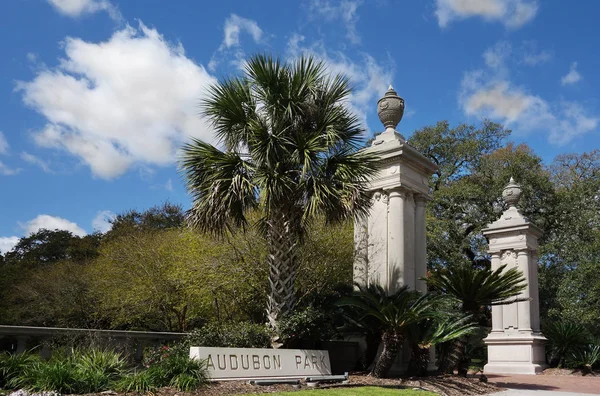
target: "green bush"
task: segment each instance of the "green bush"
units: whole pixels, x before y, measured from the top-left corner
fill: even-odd
[[[568,358],[574,353],[577,353],[580,349],[585,347],[589,342],[589,334],[584,327],[576,323],[564,321],[557,321],[549,323],[543,328],[543,332],[548,340],[546,351],[550,363],[559,367],[563,367],[566,363]]]
[[[291,348],[296,347],[312,348],[317,347],[318,342],[324,340],[328,340],[334,337],[336,332],[332,325],[332,319],[329,313],[312,306],[309,306],[303,309],[295,311],[281,320],[279,324],[279,329],[284,345]]]
[[[12,389],[23,388],[33,391],[55,391],[61,393],[86,393],[99,392],[110,389],[114,382],[120,379],[125,369],[126,363],[120,354],[114,352],[95,349],[84,350],[80,349],[67,352],[59,351],[48,361],[43,361],[31,354],[12,355],[4,354],[0,359],[0,373],[1,385]]]
[[[122,376],[126,368],[126,362],[121,354],[106,350],[92,349],[81,351],[74,351],[71,359],[75,365],[78,383],[77,391],[81,393],[86,393],[97,392],[107,390]]]
[[[600,362],[600,343],[596,339],[596,343],[588,344],[582,347],[575,350],[571,354],[567,359],[567,366],[575,368],[580,368],[587,373],[591,373],[594,365]]]
[[[71,359],[54,359],[48,362],[38,361],[27,367],[19,377],[15,384],[28,390],[36,392],[51,391],[55,391],[62,394],[78,393],[79,380],[76,368]]]
[[[204,362],[190,359],[189,356],[189,348],[188,344],[184,342],[171,346],[163,346],[146,351],[144,359],[144,364],[147,368],[147,375],[152,386],[157,387],[171,386],[176,388],[181,391],[192,391],[207,383],[207,374]],[[131,378],[130,381],[143,383],[147,378],[144,377],[139,378]]]
[[[214,324],[209,324],[192,332],[186,337],[185,344],[189,346],[222,347],[253,348],[267,348],[271,346],[271,333],[267,326],[244,322],[238,323],[229,323],[222,325]]]
[[[160,387],[172,386],[181,391],[193,391],[208,382],[204,362],[189,359],[189,347],[183,343],[173,347],[162,347],[154,354],[158,356],[154,361],[148,360],[148,369],[126,373],[126,362],[121,354],[111,351],[96,349],[79,349],[68,351],[59,351],[48,361],[43,361],[31,354],[12,355],[6,354],[0,355],[0,386],[12,389],[23,388],[34,392],[53,391],[63,394],[76,393],[97,393],[113,388],[126,392],[150,392]]]
[[[154,391],[156,389],[155,380],[152,373],[148,370],[142,370],[130,373],[122,377],[115,385],[115,390],[128,393],[130,392],[141,393],[146,393]]]
[[[31,353],[16,354],[12,354],[5,352],[0,355],[0,388],[5,388],[14,389],[19,387],[19,377],[24,373],[26,369],[34,364],[34,363],[39,361],[39,357]]]

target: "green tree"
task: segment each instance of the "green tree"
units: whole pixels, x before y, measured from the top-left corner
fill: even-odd
[[[540,250],[540,288],[542,317],[549,317],[552,321],[563,319],[575,322],[585,326],[595,333],[600,335],[600,201],[599,197],[600,187],[600,149],[585,153],[561,155],[554,160],[549,169],[556,193],[556,202],[553,208],[553,225],[545,232],[545,241]]]
[[[17,265],[23,268],[32,268],[50,264],[63,260],[68,259],[75,261],[83,261],[96,257],[100,238],[100,234],[93,234],[82,237],[74,235],[69,231],[63,230],[53,230],[41,229],[41,230],[21,238],[12,250],[6,253],[5,258],[6,264],[11,265]]]
[[[518,181],[524,189],[521,208],[524,214],[541,227],[546,228],[551,212],[554,197],[552,183],[541,159],[526,145],[503,144],[511,132],[499,125],[485,120],[480,126],[462,125],[451,128],[447,122],[439,122],[434,126],[429,126],[415,132],[409,142],[440,167],[431,179],[432,200],[427,206],[428,263],[430,268],[443,267],[448,265],[469,264],[479,268],[488,267],[490,263],[487,253],[487,242],[480,232],[486,225],[496,220],[506,207],[501,198],[501,191],[512,176]]]
[[[209,239],[185,230],[176,229],[167,231],[137,231],[109,239],[101,246],[99,258],[90,265],[89,272],[92,296],[100,302],[99,316],[106,318],[111,328],[120,328],[175,331],[186,331],[195,318],[205,320],[211,316],[213,301],[213,293],[224,280],[220,280],[221,275],[212,267],[218,267],[221,255],[227,254],[225,244],[215,244]]]
[[[106,234],[108,238],[128,233],[137,230],[165,230],[183,227],[185,220],[185,214],[183,208],[179,205],[166,202],[161,205],[157,205],[145,210],[141,211],[133,209],[126,211],[115,216],[110,222],[112,227]]]
[[[366,213],[370,203],[366,187],[367,178],[375,173],[374,159],[358,150],[362,140],[362,131],[358,118],[350,113],[345,103],[351,91],[348,80],[340,75],[330,77],[323,64],[304,57],[289,65],[260,54],[248,60],[243,76],[226,79],[211,87],[209,97],[203,103],[203,113],[211,121],[224,152],[198,139],[184,146],[180,164],[194,201],[187,220],[201,230],[221,233],[228,229],[248,225],[247,212],[261,205],[263,215],[256,224],[268,241],[269,295],[267,307],[269,322],[275,329],[280,316],[293,310],[295,304],[294,285],[297,274],[297,255],[306,231],[317,217],[323,217],[328,222],[345,220]]]

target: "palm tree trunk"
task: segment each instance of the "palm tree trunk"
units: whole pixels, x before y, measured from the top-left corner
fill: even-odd
[[[402,335],[398,332],[394,331],[387,331],[382,334],[382,341],[383,349],[371,373],[374,377],[382,378],[386,377],[396,358],[400,349],[403,339]]]
[[[290,223],[283,214],[274,213],[271,220],[268,223],[268,232],[269,252],[267,258],[269,269],[269,275],[270,293],[268,297],[267,311],[267,315],[270,326],[278,333],[278,320],[284,315],[292,311],[295,305],[294,285],[296,276],[297,264],[296,258],[297,246],[297,239],[292,231]]]
[[[458,373],[458,375],[466,377],[467,376],[468,368],[470,360],[466,355],[466,351],[467,341],[465,338],[461,337],[456,340],[455,347],[455,352],[456,366]]]
[[[411,350],[411,357],[408,368],[408,375],[413,376],[418,376],[420,377],[427,376],[427,370],[429,365],[430,357],[429,359],[430,353],[429,348],[422,348],[417,345],[412,345]]]

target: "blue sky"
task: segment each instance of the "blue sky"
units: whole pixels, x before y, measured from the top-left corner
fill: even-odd
[[[22,236],[41,228],[62,228],[80,235],[109,227],[106,218],[130,208],[143,209],[167,200],[188,207],[189,199],[175,165],[176,151],[191,135],[213,142],[211,130],[198,116],[198,101],[204,96],[205,88],[220,78],[239,71],[245,57],[257,52],[268,52],[289,60],[308,52],[324,60],[331,71],[348,74],[356,88],[350,104],[361,117],[370,134],[383,130],[375,113],[376,101],[391,83],[406,102],[406,114],[398,129],[408,138],[415,129],[441,121],[477,123],[487,116],[513,130],[511,141],[528,144],[549,163],[558,154],[588,151],[599,147],[600,29],[597,23],[600,3],[594,0],[567,2],[560,0],[442,0],[403,1],[386,0],[223,1],[218,2],[139,0],[17,0],[0,2],[0,177],[0,251],[6,251]]]

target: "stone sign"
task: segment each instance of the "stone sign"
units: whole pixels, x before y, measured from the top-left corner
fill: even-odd
[[[263,349],[198,347],[190,347],[190,358],[206,360],[208,373],[211,379],[216,380],[250,379],[269,378],[303,378],[307,376],[324,375],[331,375],[331,368],[328,351],[320,350]]]

